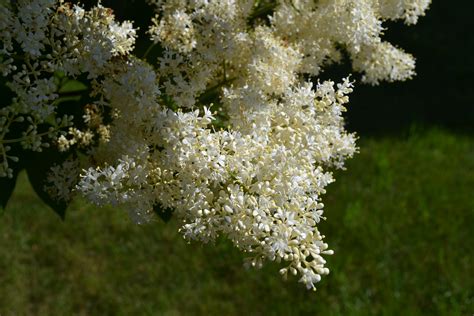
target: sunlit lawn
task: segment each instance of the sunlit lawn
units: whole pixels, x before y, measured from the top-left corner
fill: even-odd
[[[284,281],[279,277],[277,264],[270,264],[261,270],[247,270],[242,267],[243,255],[223,239],[213,246],[186,243],[177,232],[179,221],[173,220],[167,224],[157,221],[141,226],[134,225],[123,210],[111,208],[99,209],[78,201],[71,206],[64,223],[35,196],[23,174],[15,193],[0,221],[0,315],[20,314],[63,315],[79,314],[96,315],[195,315],[413,315],[471,315],[474,311],[474,138],[435,130],[413,134],[409,137],[362,138],[359,142],[360,154],[348,163],[348,170],[337,174],[337,183],[331,185],[325,198],[327,220],[319,226],[336,255],[327,258],[331,274],[323,278],[316,293],[308,291],[295,279]]]

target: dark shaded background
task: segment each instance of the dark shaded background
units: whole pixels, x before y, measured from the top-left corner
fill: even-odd
[[[473,2],[468,0],[454,1],[434,0],[426,15],[420,18],[417,25],[407,26],[400,22],[384,24],[387,28],[385,39],[414,55],[417,61],[416,68],[417,76],[410,81],[398,83],[385,83],[375,87],[364,85],[357,86],[352,96],[348,112],[348,128],[361,134],[374,133],[390,133],[400,131],[415,125],[426,127],[437,126],[465,132],[474,130],[474,34]]]

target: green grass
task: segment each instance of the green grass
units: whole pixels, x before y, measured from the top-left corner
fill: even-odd
[[[11,202],[0,220],[0,315],[65,315],[76,314],[99,315],[200,315],[471,315],[474,311],[474,231],[474,138],[437,130],[416,133],[404,138],[365,138],[359,142],[360,154],[348,163],[348,170],[338,173],[325,198],[327,220],[319,226],[336,255],[327,258],[331,274],[323,278],[316,293],[308,291],[294,279],[283,281],[278,274],[278,264],[269,264],[261,270],[247,270],[242,267],[243,255],[223,239],[213,246],[188,245],[177,232],[178,222],[174,220],[167,224],[158,221],[140,226],[132,224],[123,210],[111,208],[97,209],[77,200],[71,207],[64,223],[34,195],[23,174]]]

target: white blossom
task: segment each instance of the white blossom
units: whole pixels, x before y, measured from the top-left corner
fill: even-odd
[[[297,275],[309,290],[329,272],[324,256],[333,254],[318,228],[324,212],[323,196],[328,185],[334,181],[332,170],[344,167],[345,160],[357,153],[355,133],[346,132],[343,117],[354,84],[348,77],[339,83],[318,81],[318,75],[331,63],[340,62],[343,53],[349,54],[354,72],[362,73],[362,81],[373,84],[383,81],[405,80],[414,76],[415,58],[382,39],[385,20],[403,19],[407,24],[414,24],[429,6],[430,0],[275,0],[267,13],[260,5],[264,2],[249,0],[205,1],[157,0],[149,1],[157,12],[148,31],[151,40],[163,50],[154,67],[132,54],[137,34],[132,21],[116,22],[111,9],[98,5],[89,10],[62,1],[46,0],[16,0],[17,10],[12,10],[11,2],[0,0],[0,71],[15,95],[12,104],[0,109],[0,176],[12,176],[9,162],[18,159],[9,155],[8,142],[18,141],[27,149],[38,150],[53,143],[59,151],[80,150],[89,153],[89,159],[80,166],[84,169],[78,178],[79,162],[70,160],[52,168],[45,189],[59,200],[69,201],[74,188],[96,205],[110,204],[124,206],[136,222],[144,222],[151,218],[156,207],[172,209],[181,224],[179,230],[185,238],[208,242],[223,234],[248,255],[247,266],[261,267],[266,260],[282,262],[282,276]],[[80,126],[75,126],[78,118],[57,115],[63,77],[75,79],[87,77],[89,102],[83,106]],[[20,140],[8,139],[10,126],[21,121],[29,123]],[[38,131],[38,126],[45,123],[52,125],[47,132]]]

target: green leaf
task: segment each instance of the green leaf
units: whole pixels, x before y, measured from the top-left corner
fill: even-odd
[[[52,148],[48,148],[42,152],[33,152],[26,157],[25,158],[25,167],[30,182],[35,192],[42,200],[46,204],[57,214],[64,220],[68,204],[66,202],[53,199],[45,190],[46,180],[51,168],[56,164],[60,164],[65,161],[68,155],[57,151],[57,149]]]
[[[56,99],[55,101],[57,104],[61,104],[65,102],[77,102],[81,100],[81,95],[73,95],[69,96],[62,96]]]
[[[17,163],[9,167],[13,169],[13,174],[12,178],[4,177],[0,177],[0,206],[2,210],[5,210],[8,202],[14,190],[16,183],[18,174],[21,169]]]
[[[11,89],[7,86],[7,82],[8,82],[7,78],[5,77],[0,76],[0,97],[1,95],[0,102],[0,108],[3,108],[10,105],[12,100],[12,99],[15,95]]]
[[[153,207],[153,210],[164,222],[168,222],[171,218],[173,214],[174,210],[170,208],[164,208],[160,203],[156,203]]]
[[[70,79],[71,80],[67,80],[60,88],[58,92],[61,94],[75,93],[78,92],[86,91],[88,88],[85,84],[81,82],[76,80]]]
[[[23,154],[23,150],[19,144],[11,144],[11,149],[7,152],[11,156],[18,157],[20,158],[18,162],[9,161],[9,166],[12,170],[12,178],[4,177],[0,177],[0,209],[5,210],[8,202],[14,190],[19,172],[24,169],[22,158]],[[10,134],[13,138],[20,137],[13,128]]]
[[[55,71],[53,75],[55,78],[62,79],[66,77],[65,74],[65,72],[58,70],[56,71]]]

